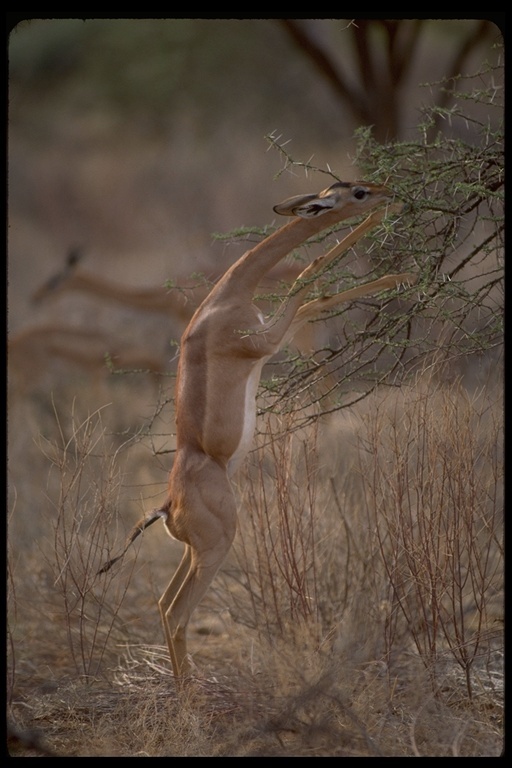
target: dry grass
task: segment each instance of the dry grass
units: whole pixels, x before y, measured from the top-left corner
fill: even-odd
[[[15,540],[10,540],[9,707],[11,754],[135,756],[493,756],[502,748],[503,650],[500,616],[502,581],[502,520],[501,405],[487,389],[470,398],[460,387],[430,384],[375,397],[355,414],[335,417],[327,427],[294,432],[292,426],[267,417],[246,471],[239,477],[240,527],[233,553],[192,621],[190,642],[199,678],[179,692],[174,685],[161,634],[156,601],[180,555],[180,548],[152,530],[137,551],[109,581],[96,576],[97,566],[125,534],[116,532],[127,477],[123,472],[125,454],[140,453],[146,440],[139,438],[124,447],[107,434],[106,411],[60,425],[56,440],[43,441],[45,454],[59,483],[50,484],[46,523],[53,536],[18,555]]]
[[[269,201],[304,192],[325,177],[282,174],[281,160],[261,149],[267,118],[233,140],[233,120],[207,123],[208,142],[197,129],[197,116],[174,105],[172,132],[157,139],[127,120],[109,122],[109,115],[47,97],[32,104],[23,85],[23,99],[14,99],[10,125],[9,234],[9,328],[11,336],[9,364],[8,711],[11,756],[495,756],[503,745],[502,529],[501,404],[489,386],[471,398],[458,386],[439,387],[431,377],[423,386],[378,392],[352,409],[319,421],[311,404],[338,394],[341,373],[351,386],[353,372],[395,350],[359,311],[349,314],[329,346],[323,330],[313,347],[337,351],[329,369],[307,355],[315,377],[298,367],[298,385],[281,389],[287,405],[306,390],[310,425],[301,431],[287,418],[262,420],[257,448],[238,478],[240,526],[235,548],[191,622],[190,645],[198,670],[197,681],[177,692],[163,644],[157,601],[180,558],[182,548],[154,525],[116,571],[98,579],[96,568],[118,548],[131,524],[164,495],[173,442],[171,405],[155,406],[161,385],[167,395],[173,383],[163,376],[109,375],[103,355],[144,368],[154,359],[172,376],[179,326],[93,297],[70,294],[38,307],[29,299],[62,265],[73,246],[86,248],[86,268],[99,277],[138,287],[176,282],[196,271],[223,271],[255,236],[211,244],[211,232],[227,232],[247,219],[269,225]],[[495,353],[473,333],[473,318],[499,320],[494,293],[500,294],[501,234],[491,248],[487,231],[501,228],[500,185],[482,189],[482,159],[475,139],[476,160],[456,140],[451,178],[444,156],[424,173],[407,144],[400,159],[395,148],[369,147],[370,171],[401,178],[403,197],[416,202],[402,238],[416,264],[436,277],[444,253],[449,275],[462,270],[470,292],[445,292],[441,310],[452,321],[454,305],[470,321],[472,345],[455,350],[474,384],[484,381],[475,366],[475,349],[485,365],[494,366]],[[312,142],[300,147],[300,130],[294,140],[294,154],[327,164],[336,154],[341,179],[359,173],[336,134],[333,146],[320,142],[318,128],[311,128]],[[357,276],[396,263],[396,239],[344,265]],[[425,293],[423,337],[435,358],[442,347],[438,309]],[[473,210],[478,230],[451,216],[455,195],[473,205],[473,191],[491,206]],[[346,334],[359,337],[362,327],[370,330],[370,347],[347,347]],[[446,206],[446,243],[438,248],[440,202]],[[408,322],[409,307],[390,305]],[[491,107],[485,99],[480,105],[486,125]],[[194,205],[194,190],[202,190],[203,205]],[[492,79],[492,100],[499,91],[500,78]],[[379,301],[374,312],[385,320],[388,315]],[[453,365],[447,365],[446,382],[453,380]]]

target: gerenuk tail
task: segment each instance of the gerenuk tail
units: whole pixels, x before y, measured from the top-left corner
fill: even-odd
[[[97,575],[107,572],[115,563],[122,559],[128,549],[138,536],[147,528],[160,518],[166,518],[168,513],[167,509],[155,509],[150,512],[143,518],[137,522],[130,532],[126,540],[124,549],[121,554],[105,563],[97,573]]]

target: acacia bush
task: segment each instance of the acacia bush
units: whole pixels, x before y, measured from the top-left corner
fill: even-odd
[[[397,386],[435,361],[437,374],[451,379],[461,375],[469,382],[484,384],[489,371],[499,372],[502,357],[504,281],[504,226],[503,83],[501,70],[493,68],[466,79],[467,91],[462,91],[459,77],[451,109],[434,108],[426,111],[418,130],[418,140],[380,145],[372,137],[371,128],[358,131],[359,145],[354,161],[364,179],[388,183],[405,206],[402,215],[373,233],[328,274],[324,289],[391,273],[411,271],[418,275],[418,284],[375,299],[366,299],[330,313],[329,342],[307,355],[290,354],[284,377],[276,367],[265,383],[272,396],[272,409],[286,411],[304,407],[302,423],[351,405],[381,385]],[[270,142],[283,156],[283,171],[303,167],[308,172],[319,169],[292,159],[279,137],[270,136]],[[452,138],[440,133],[431,140],[431,130],[440,116],[452,125]]]
[[[416,141],[379,145],[368,130],[360,131],[356,162],[364,178],[388,183],[407,206],[399,218],[379,228],[324,278],[329,290],[392,272],[416,271],[419,283],[331,313],[327,339],[310,354],[292,352],[267,369],[261,392],[258,442],[245,470],[237,479],[241,523],[234,550],[194,618],[189,646],[200,668],[213,669],[213,679],[201,680],[180,699],[172,683],[156,603],[173,570],[172,556],[156,557],[132,578],[134,557],[105,580],[96,570],[119,546],[129,525],[119,493],[132,482],[146,503],[164,488],[172,426],[161,424],[172,399],[163,398],[144,431],[114,433],[98,415],[73,421],[69,431],[58,424],[58,440],[44,439],[42,449],[57,483],[48,484],[51,535],[44,540],[44,562],[14,557],[11,541],[9,644],[10,717],[20,729],[43,723],[56,754],[95,754],[140,755],[469,756],[498,754],[502,740],[503,676],[502,592],[503,588],[503,485],[501,371],[503,288],[503,149],[501,75],[496,69],[467,80],[467,93],[458,88],[451,109],[426,112]],[[335,174],[292,160],[280,138],[270,137],[283,158],[283,170],[316,171],[328,186]],[[125,473],[122,459],[137,446],[145,474]],[[52,642],[42,653],[41,623],[52,621]],[[439,119],[452,121],[452,134],[431,138]],[[135,562],[143,562],[151,540],[159,542],[153,527]],[[203,611],[219,618],[215,632],[200,622]],[[327,232],[310,249],[323,248],[337,233]],[[45,677],[47,666],[54,676],[52,689]]]

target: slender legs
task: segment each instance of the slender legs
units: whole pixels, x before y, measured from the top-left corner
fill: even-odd
[[[225,471],[215,462],[208,458],[200,468],[188,468],[187,483],[177,483],[182,489],[176,505],[171,506],[166,526],[171,535],[186,543],[182,559],[174,575],[158,603],[175,678],[188,677],[191,672],[191,663],[187,655],[186,634],[190,617],[209,587],[231,546],[236,532],[236,508],[234,496]]]

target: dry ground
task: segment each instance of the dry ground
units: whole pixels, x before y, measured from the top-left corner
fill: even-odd
[[[94,575],[106,552],[118,548],[128,524],[129,499],[152,496],[151,470],[169,459],[151,455],[151,439],[141,436],[119,452],[120,437],[109,430],[107,413],[81,420],[62,422],[60,439],[42,442],[48,474],[48,499],[40,502],[42,538],[30,544],[19,523],[13,522],[10,549],[8,712],[12,730],[8,746],[11,755],[128,756],[496,756],[502,750],[503,724],[502,566],[499,438],[501,408],[488,392],[469,398],[457,388],[441,388],[375,397],[360,413],[336,416],[326,427],[293,436],[288,427],[271,449],[264,446],[271,425],[262,421],[261,444],[236,482],[240,503],[240,529],[233,553],[191,622],[189,645],[197,667],[197,680],[177,690],[165,652],[156,602],[179,559],[181,545],[168,539],[157,523],[108,580]],[[449,417],[461,423],[467,417],[479,426],[478,439],[466,441],[460,429],[456,439],[460,454],[473,450],[473,472],[454,459],[451,465],[454,495],[445,487],[444,513],[434,522],[435,478],[419,479],[427,456],[436,464],[438,478],[452,450]],[[424,437],[407,457],[411,493],[422,492],[423,509],[397,505],[398,479],[393,479],[388,459],[394,449],[393,467],[404,466],[405,454],[398,452],[397,430],[411,434],[408,419],[419,420],[418,408],[427,401],[438,418],[423,422]],[[428,550],[421,525],[443,525],[444,549],[460,540],[457,567],[469,575],[461,591],[451,588],[457,577],[449,559]],[[401,509],[401,530],[409,530],[408,550],[421,545],[411,563],[400,557],[405,542],[397,538],[392,513]],[[383,501],[380,461],[384,461],[390,504]],[[470,516],[461,521],[456,499],[471,506]],[[443,603],[433,610],[433,589],[444,590]],[[460,499],[462,470],[472,495]],[[429,600],[425,598],[425,580],[429,580]]]
[[[272,426],[273,448],[258,448],[236,481],[241,518],[236,546],[192,620],[189,643],[198,670],[195,682],[177,691],[164,650],[157,601],[182,553],[157,523],[107,579],[94,576],[100,564],[117,550],[134,521],[162,497],[172,456],[174,345],[182,327],[169,320],[78,293],[61,294],[55,301],[36,306],[30,298],[64,263],[71,247],[85,247],[85,270],[131,287],[158,286],[213,267],[221,272],[247,245],[211,243],[211,232],[227,231],[247,221],[269,224],[269,203],[303,191],[304,179],[285,176],[268,190],[281,163],[252,142],[234,142],[229,121],[215,133],[216,146],[199,141],[184,114],[173,126],[174,144],[138,140],[117,126],[67,116],[48,119],[42,144],[40,124],[29,142],[14,130],[10,136],[9,319],[8,695],[9,753],[19,756],[496,756],[503,746],[503,489],[501,396],[485,372],[473,370],[470,390],[433,380],[397,393],[386,392],[291,439],[290,425],[259,422],[262,446]],[[112,376],[102,360],[107,351],[130,367],[156,370]],[[319,148],[315,163],[333,162],[330,148]],[[346,155],[336,142],[338,170]],[[209,205],[193,206],[199,195]]]

